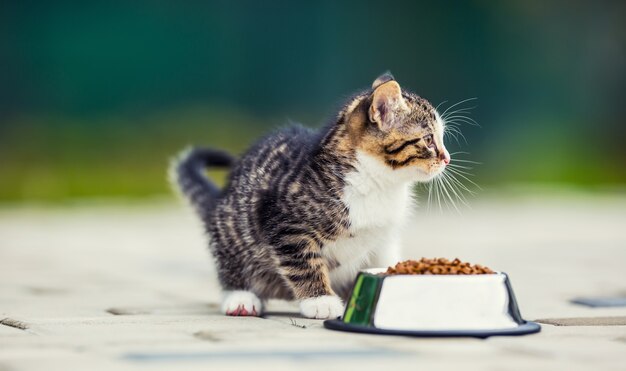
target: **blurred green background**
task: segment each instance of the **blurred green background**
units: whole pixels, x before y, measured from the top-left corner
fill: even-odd
[[[472,115],[482,126],[463,129],[469,145],[451,143],[451,150],[472,152],[465,157],[483,163],[475,170],[477,183],[495,187],[513,184],[549,184],[601,189],[626,185],[626,101],[626,2],[620,1],[407,1],[403,2],[323,1],[307,2],[217,1],[2,2],[0,6],[0,201],[58,201],[76,198],[120,196],[143,197],[168,193],[165,173],[169,157],[188,144],[210,145],[241,153],[257,136],[294,120],[318,127],[334,114],[346,96],[368,86],[382,72],[389,69],[405,87],[444,107],[466,98],[478,97]]]

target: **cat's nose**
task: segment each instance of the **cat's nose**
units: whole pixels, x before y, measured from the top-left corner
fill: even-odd
[[[447,166],[450,162],[450,156],[448,152],[444,148],[444,150],[440,152],[439,157],[439,159],[445,163]]]

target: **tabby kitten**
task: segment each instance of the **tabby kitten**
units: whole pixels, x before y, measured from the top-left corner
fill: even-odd
[[[451,159],[443,143],[443,122],[429,102],[401,88],[390,74],[384,74],[374,81],[372,88],[353,97],[338,114],[335,120],[318,132],[297,125],[274,133],[261,140],[238,160],[221,151],[210,149],[192,149],[182,154],[172,167],[172,173],[180,189],[192,205],[203,222],[209,237],[209,247],[216,259],[219,279],[224,291],[222,312],[235,316],[261,316],[263,301],[271,298],[299,300],[302,315],[312,318],[336,318],[344,312],[342,298],[348,294],[356,273],[363,268],[388,266],[399,261],[399,231],[411,202],[411,186],[416,182],[426,182],[441,173]],[[221,191],[205,175],[205,169],[212,166],[231,167],[228,183]]]

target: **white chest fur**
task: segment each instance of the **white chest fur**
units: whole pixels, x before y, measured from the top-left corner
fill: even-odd
[[[357,156],[357,164],[354,171],[347,175],[343,201],[349,209],[349,216],[351,225],[350,234],[342,237],[324,247],[323,252],[326,257],[339,264],[329,273],[333,287],[343,287],[350,285],[359,270],[368,267],[391,265],[399,260],[399,247],[398,234],[406,218],[411,202],[411,174],[406,169],[394,170],[375,157],[359,152]]]

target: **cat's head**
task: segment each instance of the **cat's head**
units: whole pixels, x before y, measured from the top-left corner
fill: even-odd
[[[379,159],[386,167],[404,177],[409,177],[416,181],[428,181],[442,172],[450,160],[450,156],[444,145],[444,124],[434,107],[426,100],[409,91],[403,90],[391,75],[387,73],[377,78],[374,82],[371,90],[357,97],[354,102],[346,107],[344,118],[349,126],[353,145],[362,152]]]

